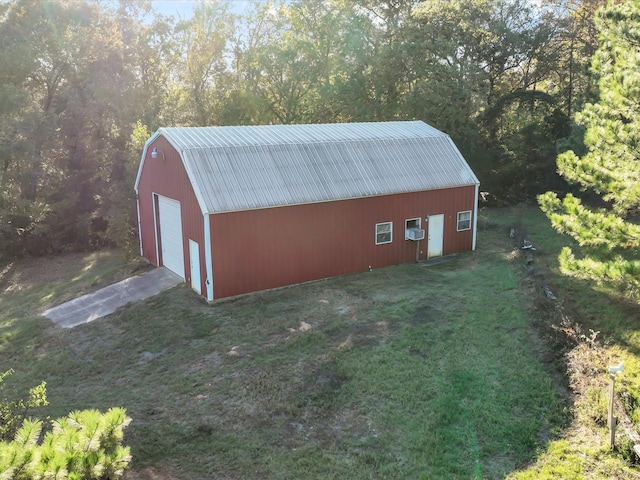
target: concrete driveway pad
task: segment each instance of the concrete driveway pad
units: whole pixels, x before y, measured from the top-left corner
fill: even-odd
[[[182,278],[164,267],[160,267],[140,275],[129,278],[92,293],[84,295],[75,299],[45,311],[41,314],[62,328],[71,328],[101,318],[112,313],[122,306],[148,298],[183,282]]]

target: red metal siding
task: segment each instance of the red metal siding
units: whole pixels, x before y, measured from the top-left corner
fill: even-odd
[[[149,145],[138,187],[140,215],[140,230],[143,256],[155,264],[157,263],[156,238],[153,204],[153,195],[156,194],[180,201],[181,207],[181,218],[183,234],[183,252],[185,268],[185,281],[190,284],[191,275],[188,249],[190,238],[199,244],[201,276],[201,291],[206,297],[206,273],[204,253],[204,230],[203,217],[192,187],[177,151],[162,137],[159,137]],[[151,158],[151,152],[154,147],[165,154],[160,153],[156,159]]]
[[[422,218],[422,228],[427,228],[424,217],[444,213],[444,255],[471,250],[473,230],[457,232],[457,212],[475,209],[475,186],[458,188],[286,207],[211,215],[211,228],[214,298],[219,298],[318,279],[362,271],[373,268],[414,261],[416,257],[416,243],[404,239],[405,219]],[[391,244],[375,245],[375,223],[393,221],[393,240]],[[420,242],[421,259],[426,258],[427,238]]]

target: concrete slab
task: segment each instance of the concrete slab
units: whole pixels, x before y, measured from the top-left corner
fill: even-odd
[[[173,287],[183,282],[182,278],[164,267],[159,267],[140,275],[132,277],[89,294],[84,295],[75,299],[45,311],[41,314],[62,328],[70,328],[96,320],[112,313],[119,308],[131,302],[136,302],[155,295],[163,291]]]

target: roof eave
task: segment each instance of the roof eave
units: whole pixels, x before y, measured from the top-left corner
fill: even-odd
[[[202,193],[196,186],[200,184],[195,181],[193,173],[184,160],[184,150],[182,150],[169,138],[165,135],[161,127],[145,142],[134,186],[134,190],[137,197],[138,193],[138,188],[142,172],[147,156],[147,152],[149,147],[155,140],[161,136],[177,151],[194,192],[201,211],[203,214],[207,210]]]
[[[134,185],[134,190],[137,195],[142,172],[147,154],[148,146],[159,137],[161,133],[159,129],[146,141],[142,151],[142,153],[136,178]]]

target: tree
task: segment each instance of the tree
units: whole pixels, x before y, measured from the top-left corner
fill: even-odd
[[[175,74],[178,80],[171,93],[178,107],[174,120],[177,123],[200,126],[217,124],[221,108],[220,104],[224,96],[226,84],[228,43],[235,28],[235,17],[229,13],[228,4],[223,2],[209,3],[204,2],[196,7],[192,18],[178,23],[174,31],[175,41],[178,49],[182,49],[177,61]]]
[[[566,133],[569,115],[590,92],[583,67],[594,38],[590,28],[592,6],[604,0],[360,0],[259,0],[243,15],[232,14],[231,2],[200,3],[192,17],[178,21],[153,13],[151,0],[120,0],[112,3],[93,0],[0,0],[0,253],[0,257],[119,246],[135,247],[135,212],[131,189],[141,151],[131,142],[134,129],[181,125],[347,122],[421,119],[450,134],[470,160],[485,189],[509,202],[545,190],[539,186],[555,174],[555,140]]]
[[[483,119],[485,126],[489,125],[490,134],[486,138],[493,142],[496,153],[491,165],[497,177],[487,182],[488,186],[498,189],[503,197],[515,201],[530,198],[550,188],[558,188],[564,186],[555,171],[555,162],[557,154],[556,142],[570,134],[570,120],[557,104],[557,98],[541,90],[526,90],[522,89],[500,96],[492,106],[483,112]]]
[[[122,408],[112,408],[103,414],[96,410],[88,410],[72,412],[66,417],[57,419],[52,422],[52,429],[43,433],[44,422],[37,420],[25,420],[11,442],[0,442],[0,478],[11,480],[43,480],[48,479],[67,480],[114,480],[121,478],[131,459],[130,449],[121,445],[124,429],[131,422]]]
[[[560,124],[567,119],[558,108],[553,84],[547,80],[557,65],[558,31],[554,16],[545,9],[523,0],[476,0],[464,1],[426,0],[412,12],[415,23],[411,46],[414,52],[411,87],[406,108],[413,116],[426,119],[450,134],[470,160],[484,187],[494,195],[510,201],[525,198],[531,193],[543,191],[540,186],[554,171],[555,139],[568,133]]]
[[[562,102],[567,116],[572,118],[574,111],[578,109],[588,101],[592,101],[593,84],[589,70],[591,60],[598,46],[598,34],[594,21],[594,15],[598,8],[606,4],[606,0],[544,0],[544,4],[550,16],[546,22],[559,30],[559,37],[551,52],[557,59],[554,70],[547,76],[546,81],[554,85],[557,90]]]
[[[413,11],[414,32],[411,38],[411,47],[415,51],[411,75],[407,106],[414,116],[426,119],[459,140],[468,139],[478,130],[473,121],[474,114],[486,104],[487,93],[486,80],[487,76],[482,67],[479,55],[481,38],[488,33],[488,24],[491,14],[491,5],[485,0],[467,2],[430,0],[422,3]]]
[[[559,154],[557,162],[559,171],[570,183],[579,185],[584,192],[594,194],[602,201],[599,207],[588,205],[579,197],[569,193],[562,199],[552,191],[538,197],[540,205],[556,230],[572,236],[581,248],[577,256],[568,246],[563,249],[560,258],[561,267],[565,273],[619,286],[627,295],[640,298],[640,226],[637,221],[640,207],[640,0],[629,0],[622,3],[612,4],[598,13],[596,20],[600,33],[600,43],[592,62],[592,72],[598,77],[599,101],[588,104],[576,118],[577,122],[585,127],[584,140],[587,152],[580,157],[572,150]]]
[[[23,240],[47,215],[49,208],[41,197],[44,155],[50,134],[55,128],[55,121],[59,112],[58,97],[64,78],[70,67],[68,52],[59,47],[64,35],[75,30],[78,22],[72,21],[64,5],[52,5],[48,11],[41,2],[25,1],[8,5],[0,23],[0,42],[3,52],[0,68],[0,89],[3,99],[0,109],[0,123],[3,133],[0,138],[3,160],[0,196],[0,233],[3,247],[7,248],[16,243],[16,238]],[[69,22],[77,24],[59,34],[47,19],[47,15],[56,16],[61,23]]]
[[[122,476],[131,459],[129,447],[122,447],[123,431],[131,421],[123,408],[112,408],[103,414],[96,410],[75,411],[65,417],[51,421],[34,420],[26,417],[31,409],[48,405],[46,397],[46,383],[41,384],[29,390],[29,396],[16,400],[9,400],[3,396],[0,400],[0,478],[4,480],[116,480]],[[10,370],[0,374],[0,392],[4,389],[6,380],[14,371]]]
[[[128,143],[137,119],[157,119],[166,92],[167,72],[159,63],[171,64],[170,42],[165,48],[168,24],[157,16],[152,24],[143,23],[150,2],[126,1],[117,2],[117,10],[111,10],[108,4],[78,0],[51,1],[13,0],[3,5],[3,12],[0,16],[0,41],[3,51],[0,65],[0,255],[43,254],[69,249],[89,249],[122,244],[120,232],[128,231],[126,224],[135,224],[134,216],[119,213],[133,204],[132,187],[140,151],[132,153]],[[124,243],[131,243],[126,235]]]
[[[336,1],[301,0],[294,2],[257,5],[254,11],[245,17],[245,33],[239,37],[236,46],[236,68],[239,82],[243,87],[236,98],[244,100],[246,114],[240,115],[242,123],[307,123],[332,122],[346,118],[341,103],[340,88],[345,76],[345,63],[350,55],[345,51],[348,47],[347,33],[349,12],[345,6]]]

